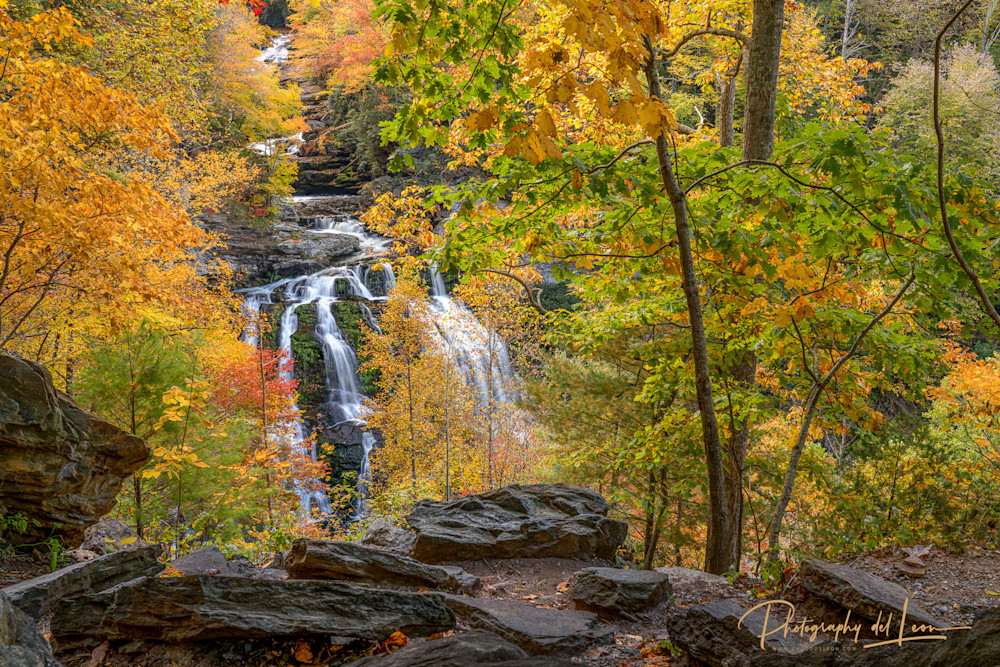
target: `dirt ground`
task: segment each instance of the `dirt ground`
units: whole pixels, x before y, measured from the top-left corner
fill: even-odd
[[[853,566],[875,574],[906,588],[914,600],[918,601],[930,615],[955,625],[967,625],[980,610],[1000,606],[1000,551],[973,546],[960,553],[933,546],[929,553],[921,558],[926,565],[924,577],[915,578],[902,574],[895,566],[908,556],[903,549],[891,548],[863,555],[852,562]]]
[[[49,572],[49,566],[29,556],[16,555],[14,556],[0,557],[0,589],[28,579],[43,575]]]

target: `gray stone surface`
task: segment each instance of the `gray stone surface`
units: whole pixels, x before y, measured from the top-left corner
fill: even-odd
[[[820,644],[803,653],[793,656],[774,654],[761,657],[755,665],[761,667],[983,667],[1000,665],[1000,609],[993,609],[977,617],[970,630],[957,630],[944,632],[948,639],[941,641],[910,641],[867,649],[859,647],[850,640]]]
[[[610,506],[601,495],[592,490],[561,484],[514,485],[449,502],[420,500],[405,520],[417,532],[412,555],[419,560],[432,563],[456,560],[474,560],[486,558],[541,557],[579,558],[612,557],[625,538],[627,529],[625,522],[605,517]]]
[[[660,567],[653,570],[668,576],[674,595],[680,603],[693,604],[705,602],[721,598],[730,598],[745,597],[746,594],[728,583],[725,578],[698,570],[681,567]]]
[[[237,576],[236,572],[231,569],[227,560],[217,545],[209,545],[195,550],[171,562],[170,566],[185,575],[206,575]]]
[[[654,571],[600,567],[594,567],[576,571],[572,592],[572,598],[579,608],[600,612],[639,612],[663,602],[673,591],[668,576]]]
[[[760,657],[772,652],[779,652],[786,655],[796,655],[810,648],[810,644],[796,635],[785,636],[782,632],[771,634],[764,640],[764,649],[760,645],[760,635],[764,632],[766,610],[758,609],[747,615],[748,609],[741,606],[736,601],[727,599],[679,609],[667,617],[667,627],[671,641],[701,663],[717,667],[749,667],[756,664]],[[776,619],[776,609],[772,611],[766,627],[771,630],[780,625],[784,618]]]
[[[185,576],[141,580],[101,593],[65,600],[57,605],[51,624],[53,641],[58,653],[82,646],[94,646],[105,640],[152,640],[176,643],[222,638],[255,638],[330,635],[381,641],[397,630],[409,636],[426,636],[451,629],[455,624],[455,616],[438,596],[373,589],[343,582],[255,580],[241,577]]]
[[[491,665],[501,662],[528,657],[525,651],[495,634],[484,630],[474,630],[438,639],[413,644],[385,655],[380,655],[364,658],[352,664],[356,667],[474,667],[478,665]]]
[[[117,519],[104,518],[86,529],[80,549],[91,551],[100,555],[123,550],[135,549],[148,545],[144,540],[139,539],[135,531],[124,522]]]
[[[914,622],[938,626],[946,625],[930,615],[915,601],[910,599],[906,589],[873,574],[841,564],[812,559],[803,562],[800,567],[799,575],[803,585],[807,590],[871,621],[877,621],[881,615],[881,623],[887,623],[891,613],[893,627],[898,628],[905,603],[907,624]]]
[[[390,523],[377,517],[370,524],[363,535],[358,539],[358,543],[363,545],[377,548],[401,555],[410,556],[416,536],[413,532]]]
[[[479,580],[458,567],[454,573],[444,568],[425,564],[414,559],[351,542],[338,542],[300,538],[295,541],[288,556],[283,563],[291,579],[338,579],[418,587],[443,588],[453,590],[474,589],[480,584]]]
[[[561,651],[578,651],[593,645],[614,643],[614,630],[601,624],[596,614],[580,611],[539,608],[497,600],[465,597],[447,594],[442,594],[446,604],[466,620],[474,628],[487,630],[520,647],[531,655],[538,655]]]
[[[157,560],[162,548],[158,545],[150,545],[133,550],[116,552],[59,569],[51,573],[23,581],[3,589],[11,601],[27,615],[36,620],[51,612],[61,599],[103,591],[125,582],[157,574],[165,569]]]
[[[35,363],[0,354],[0,504],[8,515],[21,514],[29,520],[25,533],[5,535],[6,539],[24,543],[36,543],[54,536],[60,537],[64,548],[80,546],[86,528],[111,511],[123,481],[150,459],[150,452],[142,440],[83,410],[68,397],[54,388],[50,371]]]
[[[0,667],[60,667],[58,662],[53,658],[51,647],[38,630],[33,620],[16,607],[4,592],[0,590]]]

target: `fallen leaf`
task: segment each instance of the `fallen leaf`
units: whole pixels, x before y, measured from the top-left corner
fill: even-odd
[[[569,592],[571,585],[569,581],[564,581],[559,583],[556,588],[558,592],[563,593]]]
[[[304,663],[308,663],[312,661],[313,657],[309,643],[305,639],[298,639],[294,653],[294,657],[300,662]]]
[[[109,643],[105,641],[93,650],[87,667],[96,667],[103,662],[107,654],[109,647]]]

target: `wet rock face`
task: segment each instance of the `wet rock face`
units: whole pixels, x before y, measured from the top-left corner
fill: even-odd
[[[336,233],[319,233],[305,229],[296,224],[277,224],[265,231],[248,227],[228,225],[224,219],[211,219],[206,226],[221,233],[225,237],[226,246],[217,252],[219,257],[227,262],[235,272],[251,282],[259,278],[290,277],[312,273],[341,262],[347,262],[360,250],[360,242],[356,236]]]
[[[592,490],[561,484],[514,485],[450,502],[423,500],[417,503],[406,519],[416,535],[412,556],[424,562],[521,557],[533,558],[550,557],[572,558],[611,557],[626,538],[626,523],[605,516],[611,505],[600,495]]]
[[[111,510],[123,481],[150,459],[150,451],[142,440],[83,410],[64,394],[55,390],[50,373],[38,364],[0,354],[0,503],[9,515],[22,514],[29,520],[26,533],[7,536],[22,543],[37,542],[53,534],[60,536],[65,547],[76,547],[82,542],[85,529]]]
[[[151,579],[124,585],[102,593],[64,600],[57,605],[51,624],[53,641],[58,653],[95,646],[104,641],[131,640],[150,640],[172,643],[182,643],[221,638],[246,638],[332,636],[382,641],[397,630],[411,636],[426,636],[454,628],[455,616],[438,596],[380,590],[341,582],[276,580],[259,580],[237,577],[202,576]]]

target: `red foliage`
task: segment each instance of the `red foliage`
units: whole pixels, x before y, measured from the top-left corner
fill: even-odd
[[[262,393],[260,351],[245,347],[246,353],[236,357],[231,357],[222,365],[210,369],[209,374],[213,390],[213,402],[229,414],[246,413],[260,415]],[[274,351],[264,349],[262,353],[264,369],[264,389],[267,401],[268,422],[290,421],[297,418],[294,402],[298,384],[296,380],[288,378],[293,362],[282,350]]]

